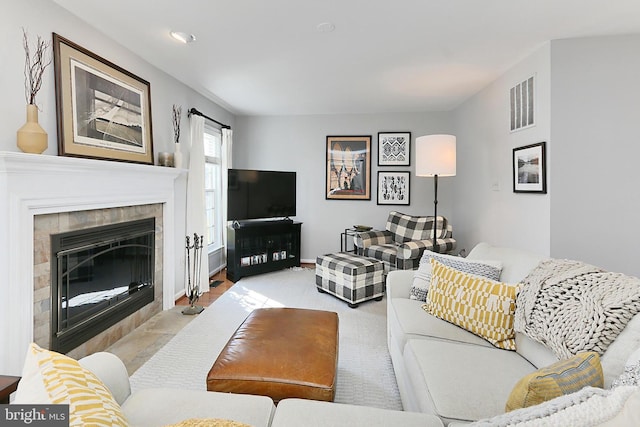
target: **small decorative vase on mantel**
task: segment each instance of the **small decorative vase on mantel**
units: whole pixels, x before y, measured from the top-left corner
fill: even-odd
[[[182,153],[180,150],[180,145],[179,143],[175,143],[174,162],[174,167],[177,168],[182,168]]]
[[[17,132],[17,145],[23,152],[27,153],[40,154],[46,150],[48,146],[48,135],[38,123],[38,107],[33,104],[27,104],[27,121]]]
[[[172,109],[173,138],[175,147],[174,152],[174,168],[182,168],[182,155],[181,148],[179,143],[180,137],[180,123],[181,117],[182,107],[175,104],[173,104]]]

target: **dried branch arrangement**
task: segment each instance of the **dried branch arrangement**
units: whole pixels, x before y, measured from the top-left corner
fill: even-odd
[[[174,143],[179,143],[180,133],[180,124],[182,109],[182,107],[174,104],[172,112],[173,118]]]
[[[37,38],[34,51],[32,55],[26,30],[23,27],[23,45],[25,52],[25,64],[24,68],[25,82],[25,98],[28,104],[35,104],[35,98],[42,85],[44,70],[52,63],[52,56],[49,50],[52,42],[45,42],[39,35]]]

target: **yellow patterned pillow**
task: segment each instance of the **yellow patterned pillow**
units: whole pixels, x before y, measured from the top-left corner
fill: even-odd
[[[514,329],[515,299],[518,290],[517,286],[498,282],[482,277],[464,273],[444,265],[431,258],[432,272],[431,283],[425,304],[422,306],[428,313],[457,325],[485,339],[498,348],[510,350],[515,350],[515,333]]]
[[[251,427],[250,425],[231,420],[223,419],[209,419],[191,418],[178,423],[164,426],[165,427]]]
[[[18,386],[14,403],[51,404],[68,404],[70,417],[69,426],[127,426],[128,424],[117,403],[107,388],[94,374],[83,367],[75,360],[55,352],[43,349],[32,343],[27,353],[21,381]]]
[[[516,384],[507,401],[505,410],[508,411],[531,406],[547,401],[560,396],[578,391],[583,388],[589,386],[602,388],[604,382],[602,369],[599,356],[596,352],[582,352],[568,359],[557,362],[547,367],[543,368],[524,377]]]

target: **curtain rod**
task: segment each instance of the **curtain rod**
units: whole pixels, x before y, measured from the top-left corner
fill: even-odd
[[[224,124],[206,115],[194,108],[191,108],[188,112],[189,116],[193,114],[201,116],[204,118],[209,120],[219,125],[223,128],[227,129],[231,129],[232,128],[228,125]]]

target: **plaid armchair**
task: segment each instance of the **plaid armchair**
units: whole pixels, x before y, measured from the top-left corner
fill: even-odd
[[[452,235],[452,227],[444,217],[438,215],[436,226],[437,239],[435,249],[432,241],[434,217],[412,216],[393,211],[388,216],[385,231],[371,231],[359,233],[355,239],[358,254],[382,260],[386,271],[401,269],[418,269],[419,262],[425,249],[441,253],[451,252],[456,246],[456,242]]]

